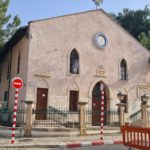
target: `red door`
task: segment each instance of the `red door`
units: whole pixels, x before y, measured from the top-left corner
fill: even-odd
[[[36,110],[36,120],[46,120],[46,116],[47,104],[48,93],[48,89],[46,88],[38,88],[37,91],[37,95]]]
[[[77,111],[77,105],[79,93],[78,91],[70,91],[70,95],[69,100],[70,98],[69,110],[72,111]]]
[[[101,103],[100,99],[93,98],[92,101],[92,125],[94,126],[96,126],[100,125],[100,117]]]

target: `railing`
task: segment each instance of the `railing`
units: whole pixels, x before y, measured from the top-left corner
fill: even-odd
[[[63,111],[59,109],[57,109],[51,106],[49,106],[48,109],[49,112],[58,113],[61,115],[66,116],[68,115],[66,113],[63,109]]]
[[[56,126],[73,127],[79,127],[79,111],[69,111],[68,109],[64,109],[49,107],[51,109],[44,110],[40,109],[38,110],[34,110],[33,113],[35,115],[35,119],[33,123],[34,126]],[[99,126],[100,124],[100,111],[93,111],[89,109],[86,109],[85,114],[85,122],[87,126]],[[104,112],[105,120],[105,125],[110,126],[119,126],[119,114],[118,110],[109,110]]]
[[[5,108],[0,108],[0,125],[5,126],[12,126],[13,114],[13,109]],[[17,126],[23,126],[25,123],[25,119],[26,109],[21,107],[20,106],[17,110],[17,116],[16,120]]]
[[[35,116],[35,120],[33,121],[33,125],[36,126],[56,126],[73,127],[79,127],[79,111],[73,111],[75,112],[70,111],[67,109],[63,109],[50,107],[50,109],[44,110],[40,109],[32,111]]]
[[[123,137],[123,144],[129,147],[140,149],[145,150],[150,150],[150,128],[144,128],[132,126],[122,126],[121,129]]]
[[[141,117],[141,109],[137,111],[131,115],[129,116],[131,117],[129,117],[132,122],[136,121],[137,120],[141,119],[142,115]]]

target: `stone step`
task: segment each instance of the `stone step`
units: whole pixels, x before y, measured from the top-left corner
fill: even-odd
[[[43,133],[43,135],[52,136],[67,136],[76,135],[80,135],[80,133],[79,128],[73,128],[57,127],[37,127],[33,128],[33,133],[36,132],[34,133],[39,134],[40,137]],[[109,135],[113,134],[113,135],[117,134],[121,134],[120,129],[119,127],[105,127],[104,129],[104,133],[105,135]],[[91,128],[87,128],[86,133],[88,135],[96,135],[100,134],[100,127],[89,127]]]

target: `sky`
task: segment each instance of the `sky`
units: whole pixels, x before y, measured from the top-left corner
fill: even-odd
[[[95,5],[92,0],[11,0],[10,5],[9,3],[8,13],[9,13],[13,16],[17,15],[20,17],[22,24],[21,22],[21,26],[29,25],[28,24],[28,22],[31,21],[58,16],[80,12],[89,11],[87,10],[92,10],[96,9]],[[109,13],[112,12],[117,14],[118,12],[122,12],[123,8],[128,8],[132,10],[143,9],[148,4],[150,9],[150,0],[103,0],[103,4],[99,7],[101,8],[105,11]]]

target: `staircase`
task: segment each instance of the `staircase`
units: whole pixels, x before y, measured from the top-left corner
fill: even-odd
[[[141,112],[142,114],[141,109],[137,111],[131,115],[130,114],[130,118],[129,116],[131,123],[132,121],[131,125],[139,127],[138,126],[140,127],[143,126],[143,125],[142,117]]]
[[[73,128],[57,127],[35,127],[34,129],[33,127],[32,134],[34,136],[41,137],[45,136],[49,137],[53,136],[51,137],[64,136],[79,136],[80,134],[79,128]],[[121,134],[120,129],[120,127],[104,127],[104,136],[107,135],[105,136],[109,135],[113,135],[111,134],[116,135]],[[88,127],[86,131],[86,135],[99,135],[100,133],[100,127]]]

